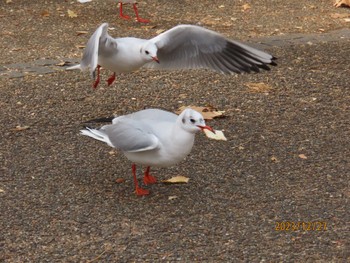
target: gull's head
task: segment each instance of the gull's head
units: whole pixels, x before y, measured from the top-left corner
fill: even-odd
[[[159,63],[159,61],[157,55],[158,48],[157,47],[154,43],[150,42],[147,42],[146,44],[141,47],[140,52],[142,57],[148,62],[154,61],[158,63]]]
[[[192,109],[187,108],[178,117],[181,123],[180,124],[183,129],[191,133],[193,133],[198,132],[198,131],[207,129],[211,131],[214,131],[211,127],[206,125],[203,116],[198,112]]]

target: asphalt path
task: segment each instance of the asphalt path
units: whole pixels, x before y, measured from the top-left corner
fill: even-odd
[[[349,10],[333,8],[331,1],[276,1],[273,5],[268,1],[256,2],[206,1],[196,4],[191,1],[178,1],[171,5],[166,1],[144,1],[139,4],[141,16],[152,20],[149,25],[119,20],[114,1],[94,1],[88,4],[59,1],[14,1],[0,4],[1,33],[0,96],[0,121],[2,125],[0,155],[0,262],[175,262],[349,262],[349,222],[350,94],[349,83],[350,47]],[[83,50],[76,46],[84,44],[96,27],[105,20],[113,26],[112,35],[135,35],[141,37],[151,37],[161,30],[183,23],[199,24],[263,49],[278,57],[277,66],[268,71],[256,74],[224,75],[204,70],[167,72],[143,70],[118,76],[114,85],[107,87],[103,80],[97,90],[91,89],[92,81],[88,75],[77,71],[64,71],[69,62],[78,61]],[[215,128],[224,130],[229,141],[213,141],[199,133],[190,155],[177,166],[165,169],[154,169],[152,174],[161,180],[180,175],[191,178],[187,184],[157,184],[147,187],[152,193],[147,197],[138,197],[134,194],[130,162],[120,153],[101,143],[78,134],[86,120],[154,107],[174,111],[185,105],[211,105],[225,112],[225,117],[207,122]],[[68,18],[67,9],[77,12],[78,18]],[[77,35],[78,30],[86,30],[89,34]],[[107,79],[109,72],[104,71],[102,78]]]

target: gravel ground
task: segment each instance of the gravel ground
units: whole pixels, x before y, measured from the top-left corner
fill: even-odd
[[[144,0],[139,5],[141,17],[152,19],[148,25],[119,20],[115,1],[95,1],[82,5],[74,1],[27,1],[13,0],[0,2],[0,54],[2,59],[0,67],[0,120],[2,127],[0,154],[0,262],[191,262],[195,261],[212,262],[349,262],[349,211],[350,103],[349,74],[350,56],[349,9],[334,8],[331,1],[312,0],[280,1],[221,1],[203,0],[196,4],[192,1]],[[76,71],[66,72],[59,62],[79,60],[83,50],[77,46],[85,44],[89,36],[104,21],[114,28],[109,34],[116,36],[152,37],[159,31],[183,23],[198,24],[260,47],[278,57],[278,66],[260,74],[222,75],[204,70],[165,72],[143,70],[118,76],[114,85],[107,87],[104,82],[94,91],[89,75]],[[189,184],[173,185],[158,184],[148,187],[152,194],[141,198],[134,195],[130,163],[119,153],[100,143],[78,135],[84,121],[94,118],[127,113],[146,108],[155,107],[174,111],[182,105],[208,105],[226,111],[226,117],[209,121],[210,126],[225,130],[228,142],[208,140],[202,133],[197,136],[195,146],[189,157],[174,168],[152,170],[159,180],[182,174],[190,178]],[[321,222],[327,229],[276,230],[280,222]],[[265,83],[261,90],[249,89],[250,83]],[[68,18],[67,9],[74,11],[79,17]],[[121,184],[115,181],[119,178],[126,179]],[[79,36],[77,31],[89,31]],[[105,80],[109,72],[102,72]]]

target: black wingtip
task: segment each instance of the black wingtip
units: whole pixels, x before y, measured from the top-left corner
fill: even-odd
[[[259,68],[260,67],[256,65],[252,65],[250,69],[251,70],[257,73],[260,71]]]
[[[269,66],[265,64],[258,65],[258,67],[262,69],[269,71],[270,70],[271,70]]]
[[[278,58],[273,56],[270,63],[269,64],[273,66],[277,66],[277,63],[274,61],[278,59]]]

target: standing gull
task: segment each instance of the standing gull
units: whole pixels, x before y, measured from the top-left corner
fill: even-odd
[[[108,69],[114,72],[107,81],[108,85],[111,85],[115,79],[116,73],[132,72],[142,67],[164,70],[169,69],[186,69],[205,68],[224,73],[259,72],[260,68],[269,70],[268,64],[275,65],[274,56],[236,41],[230,40],[218,33],[198,26],[190,25],[180,25],[168,30],[149,40],[131,37],[119,38],[113,38],[107,33],[108,25],[106,22],[99,27],[89,39],[80,64],[68,68],[68,70],[73,69],[89,70],[94,80],[93,87],[96,88],[100,80],[100,67]],[[97,76],[95,80],[95,71],[97,71]]]
[[[156,178],[150,175],[150,166],[162,167],[166,167],[174,165],[184,159],[190,152],[193,146],[196,132],[207,129],[213,132],[212,128],[206,125],[202,115],[198,112],[191,109],[186,109],[179,115],[169,112],[157,109],[147,109],[130,114],[114,118],[112,124],[103,126],[99,129],[94,129],[88,128],[81,130],[81,134],[88,136],[106,143],[110,146],[121,150],[124,154],[132,163],[132,170],[134,181],[136,194],[141,196],[149,194],[148,190],[139,187],[136,175],[136,163],[146,166],[146,168],[143,179],[144,184],[151,184],[156,182]]]

